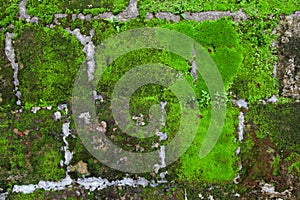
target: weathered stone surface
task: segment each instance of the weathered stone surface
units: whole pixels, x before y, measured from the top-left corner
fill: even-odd
[[[172,13],[166,12],[160,12],[155,14],[156,18],[160,19],[164,19],[168,21],[177,22],[181,21],[180,20],[180,16],[176,15]]]
[[[137,8],[137,0],[130,0],[129,3],[129,4],[126,9],[117,16],[118,20],[121,21],[126,21],[132,18],[134,18],[138,16],[139,14],[139,12]]]
[[[297,12],[291,15],[282,17],[280,23],[279,27],[281,31],[279,39],[280,44],[279,45],[279,56],[278,73],[281,89],[281,96],[286,97],[290,97],[298,99],[300,98],[300,12]]]

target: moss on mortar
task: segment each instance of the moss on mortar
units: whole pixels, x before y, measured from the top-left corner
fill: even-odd
[[[119,0],[115,1],[109,0],[101,1],[103,0],[96,0],[74,1],[76,0],[69,1],[63,0],[65,1],[51,0],[53,1],[45,0],[38,1],[32,0],[28,0],[26,5],[28,14],[31,16],[38,16],[40,23],[47,24],[51,24],[54,18],[54,14],[66,13],[69,14],[73,13],[79,14],[79,13],[96,15],[100,13],[109,12],[113,12],[115,15],[125,9],[129,1],[125,0]]]

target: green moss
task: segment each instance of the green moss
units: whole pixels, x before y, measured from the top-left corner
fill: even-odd
[[[281,160],[280,155],[277,154],[273,161],[272,165],[273,169],[273,175],[276,176],[278,175],[280,168],[280,164]]]
[[[56,181],[65,177],[64,169],[59,166],[60,160],[62,160],[63,156],[60,151],[60,147],[62,146],[60,135],[62,124],[59,122],[54,122],[52,118],[52,112],[50,111],[42,110],[35,114],[33,113],[24,112],[20,114],[1,113],[1,119],[0,134],[1,144],[0,155],[1,183],[3,183],[2,187],[7,187],[13,184],[28,184],[37,182],[39,180],[51,180]],[[8,177],[12,177],[9,180]]]
[[[233,9],[237,6],[235,6],[236,2],[234,1],[221,1],[223,0],[217,1],[202,1],[200,2],[196,0],[187,1],[189,0],[180,1],[178,0],[173,1],[169,0],[165,1],[154,0],[156,1],[144,0],[138,0],[138,6],[140,10],[144,10],[150,12],[154,12],[167,11],[172,12],[178,14],[178,13],[182,13],[185,11],[191,11],[196,12],[194,11],[215,10],[228,10]]]
[[[54,14],[58,13],[62,13],[62,9],[61,7],[62,1],[54,0],[55,1],[46,0],[38,1],[32,0],[28,0],[26,6],[28,14],[32,17],[35,16],[39,18],[39,23],[50,24],[52,23],[54,16]]]
[[[0,2],[0,27],[5,27],[12,23],[16,20],[17,20],[18,14],[18,3],[21,1],[19,0],[4,0]]]
[[[38,154],[38,157],[33,158],[31,162],[35,163],[34,169],[35,173],[39,174],[39,179],[43,180],[52,181],[56,181],[60,179],[65,177],[65,173],[64,169],[59,166],[59,164],[62,159],[61,153],[57,147],[57,146],[48,145],[43,147]]]
[[[9,200],[31,200],[33,199],[38,200],[47,199],[45,195],[45,191],[41,189],[39,189],[34,192],[29,194],[17,193],[10,193],[8,197]]]
[[[17,106],[14,106],[16,101],[16,98],[13,91],[14,90],[13,79],[13,70],[9,62],[5,53],[4,47],[5,45],[5,33],[2,31],[0,31],[0,57],[1,55],[0,64],[0,111],[8,111],[9,109],[13,109]]]
[[[241,47],[239,43],[238,35],[234,29],[235,25],[231,20],[225,19],[221,19],[219,20],[200,23],[190,22],[169,23],[162,20],[148,20],[143,26],[143,23],[137,20],[130,21],[121,26],[120,30],[123,31],[133,28],[156,25],[178,31],[191,37],[205,47],[210,53],[218,68],[222,76],[225,85],[227,89],[231,87],[230,81],[235,77],[240,65],[242,61]],[[117,61],[115,65],[121,65],[120,69],[114,69],[114,72],[118,71],[119,75],[114,74],[114,78],[112,79],[118,80],[122,74],[129,70],[128,66],[136,66],[139,64],[143,64],[151,62],[153,63],[158,62],[171,67],[185,74],[187,79],[192,83],[192,77],[189,71],[190,69],[190,63],[188,63],[177,55],[164,51],[159,51],[149,50],[147,51],[139,51],[133,54],[127,55]],[[113,34],[118,32],[111,26],[101,24],[102,28],[101,29],[97,27],[95,36],[98,43]],[[206,86],[203,79],[199,78],[195,90],[200,99],[203,90],[207,90]],[[111,88],[113,84],[107,83],[110,81],[115,82],[108,77],[106,85]],[[99,32],[104,30],[108,30],[108,34]],[[130,60],[130,65],[124,66],[124,63],[128,63]],[[111,67],[106,70],[111,71]],[[200,73],[198,77],[201,77]]]
[[[234,28],[237,25],[227,18],[223,18],[215,21],[205,21],[202,23],[198,23],[187,21],[171,24],[162,25],[163,27],[173,29],[187,35],[194,39],[207,50],[216,64],[223,79],[224,84],[227,90],[231,87],[231,81],[236,75],[239,70],[242,60],[240,41],[237,33]],[[195,89],[199,97],[203,90],[207,91],[206,85],[202,78],[198,78],[197,85]],[[197,77],[202,77],[199,73]]]
[[[180,179],[192,181],[215,183],[226,182],[231,182],[236,175],[238,169],[236,165],[237,159],[235,156],[235,152],[238,146],[238,143],[234,141],[235,135],[235,130],[237,123],[238,109],[232,108],[229,107],[227,111],[226,122],[218,141],[215,146],[209,154],[205,158],[200,159],[198,155],[208,127],[210,120],[210,114],[209,110],[204,110],[200,112],[203,117],[200,121],[199,129],[197,134],[192,144],[187,151],[181,158],[182,168],[178,170],[178,175]]]
[[[290,161],[290,166],[288,168],[289,173],[291,174],[295,174],[299,176],[300,174],[300,154],[296,153],[297,152],[293,152],[284,160]]]
[[[93,38],[92,39],[95,45],[96,46],[100,44],[100,42],[104,41],[107,38],[113,35],[113,34],[117,34],[117,31],[115,27],[114,28],[114,23],[104,20],[100,19],[102,20],[94,20],[91,22],[93,27],[95,31],[95,34]]]
[[[193,144],[185,155],[181,159],[181,164],[179,172],[180,179],[187,179],[191,181],[198,179],[205,181],[215,182],[230,181],[236,176],[236,158],[234,158],[235,152],[237,145],[234,141],[234,134],[237,116],[237,109],[230,108],[227,114],[228,118],[224,129],[219,141],[213,151],[205,158],[200,160],[198,156],[202,141],[205,135],[210,121],[209,104],[210,99],[208,95],[206,86],[203,80],[199,78],[196,86],[192,85],[193,79],[190,70],[190,63],[176,55],[167,51],[151,49],[142,49],[144,50],[134,51],[122,56],[110,64],[102,76],[97,87],[97,91],[101,93],[105,101],[97,106],[97,110],[99,114],[99,120],[105,120],[108,124],[107,135],[118,145],[127,150],[135,149],[136,143],[145,148],[145,151],[149,151],[153,142],[157,142],[157,138],[137,139],[128,136],[118,129],[113,132],[113,128],[117,128],[111,113],[111,109],[108,109],[113,89],[118,80],[127,72],[135,66],[151,63],[160,63],[168,66],[180,72],[188,81],[195,90],[199,98],[199,102],[204,110],[200,112],[203,117],[199,132]],[[230,20],[224,18],[220,20],[200,23],[190,22],[186,21],[173,24],[162,20],[151,20],[144,22],[137,20],[131,20],[123,25],[120,23],[120,30],[122,31],[137,27],[157,25],[166,28],[176,30],[193,38],[206,48],[211,54],[213,59],[216,63],[225,83],[227,89],[231,87],[230,82],[235,77],[242,60],[241,47],[240,47],[238,35],[234,28],[236,25]],[[162,131],[168,133],[168,138],[172,139],[178,130],[180,120],[180,108],[178,100],[171,91],[164,89],[164,87],[153,84],[149,84],[137,89],[131,98],[130,103],[130,113],[133,115],[143,114],[145,122],[148,123],[148,113],[149,109],[152,105],[157,104],[161,101],[168,101],[166,108],[168,114],[167,118],[166,125]],[[117,30],[111,26],[108,26],[108,33],[101,34],[100,31],[95,35],[99,40],[103,40]],[[99,34],[102,38],[98,37]]]
[[[69,99],[72,91],[72,86],[78,70],[84,59],[82,48],[83,48],[74,36],[72,36],[66,31],[59,27],[52,29],[46,28],[36,25],[29,25],[16,40],[15,47],[18,61],[20,65],[19,77],[20,83],[20,90],[22,94],[22,102],[37,105],[55,105],[59,102],[65,101]]]
[[[266,136],[270,137],[273,142],[277,145],[279,151],[286,151],[299,152],[300,147],[297,141],[299,141],[299,132],[300,128],[296,117],[300,114],[299,103],[289,103],[287,104],[282,104],[276,105],[272,104],[264,105],[258,105],[250,107],[249,111],[246,116],[246,121],[254,123],[256,127],[255,132],[258,138],[265,138]]]
[[[300,171],[300,160],[297,161],[293,163],[293,164],[289,166],[289,173],[291,173],[293,169],[296,169],[299,175]]]
[[[233,90],[239,98],[244,98],[250,103],[256,102],[260,99],[268,98],[272,96],[273,94],[277,94],[278,92],[276,81],[272,76],[273,68],[277,61],[277,56],[274,48],[271,47],[272,42],[276,39],[276,35],[272,35],[272,31],[276,25],[274,18],[273,20],[265,19],[265,23],[259,18],[254,18],[253,20],[244,22],[237,28],[241,39],[242,50],[243,54],[243,60],[240,68],[236,78],[233,82]]]

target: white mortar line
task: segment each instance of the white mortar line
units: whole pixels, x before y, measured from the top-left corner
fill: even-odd
[[[7,31],[6,35],[5,44],[5,53],[7,57],[11,64],[13,71],[14,69],[13,76],[13,80],[15,96],[17,97],[17,101],[16,104],[20,106],[21,104],[21,99],[20,101],[21,93],[18,89],[19,84],[18,75],[18,70],[19,68],[18,63],[15,62],[15,54],[14,49],[12,43],[12,38],[14,37],[14,33],[8,33]]]
[[[239,119],[238,128],[238,139],[240,143],[242,143],[244,136],[244,130],[245,124],[244,126],[245,119],[244,114],[241,110],[240,112],[238,118]],[[247,102],[243,99],[240,99],[236,100],[231,100],[234,105],[239,107],[241,109],[241,108],[248,109],[248,102]],[[240,172],[242,169],[242,163],[240,163],[239,166],[239,170],[237,175],[233,180],[234,183],[237,184],[239,183],[238,180],[240,177]],[[236,151],[236,156],[238,156],[240,154],[241,148],[239,145]]]
[[[87,70],[89,82],[90,81],[94,79],[95,64],[94,55],[95,48],[94,44],[91,39],[94,35],[94,29],[90,30],[90,36],[86,36],[80,33],[80,29],[77,28],[72,31],[71,32],[70,28],[66,28],[66,29],[70,34],[75,35],[75,36],[81,43],[84,47],[83,51],[86,55]]]
[[[27,0],[23,0],[19,3],[18,7],[19,9],[19,19],[25,19],[27,23],[28,22],[33,23],[38,23],[38,17],[33,17],[31,18],[29,14],[27,12],[26,8]]]

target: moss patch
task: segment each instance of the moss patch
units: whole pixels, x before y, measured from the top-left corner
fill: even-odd
[[[63,159],[60,149],[62,145],[60,135],[62,124],[58,122],[54,122],[52,118],[52,112],[42,110],[35,114],[26,112],[13,114],[9,113],[1,113],[1,124],[0,128],[1,146],[0,155],[1,181],[2,185],[0,186],[5,188],[13,184],[26,184],[35,183],[39,180],[51,180],[56,181],[66,176],[65,175],[64,169],[59,166],[59,162]]]
[[[12,23],[16,20],[17,20],[18,14],[18,3],[21,1],[19,0],[4,0],[0,2],[0,27],[5,27]]]
[[[242,173],[242,185],[248,187],[261,188],[258,184],[258,180],[272,183],[276,183],[276,190],[283,191],[291,186],[287,181],[287,178],[297,184],[298,182],[298,178],[290,175],[291,174],[297,175],[298,173],[297,169],[299,161],[299,153],[298,134],[300,130],[296,119],[299,109],[299,104],[291,103],[287,103],[285,104],[271,104],[263,105],[261,104],[249,106],[249,110],[246,114],[246,127],[244,137],[244,141],[241,147],[241,155],[243,168]]]
[[[82,51],[83,47],[74,36],[72,36],[66,31],[59,27],[52,29],[46,28],[36,25],[28,25],[15,41],[15,46],[17,58],[20,66],[19,77],[23,103],[27,103],[37,105],[55,105],[59,102],[62,102],[70,99],[73,84],[79,67],[84,60],[84,55]]]
[[[287,104],[277,105],[269,104],[265,106],[261,105],[253,106],[250,110],[246,117],[247,121],[250,121],[254,123],[257,129],[255,130],[257,137],[261,138],[270,137],[272,142],[276,143],[278,150],[283,151],[293,151],[299,153],[300,146],[298,141],[300,140],[299,136],[300,136],[299,132],[300,128],[298,121],[298,117],[300,113],[300,103],[291,103]]]
[[[205,110],[201,111],[203,117],[200,121],[199,130],[192,144],[185,154],[181,158],[182,168],[178,170],[178,175],[180,179],[192,181],[203,182],[215,183],[220,182],[231,182],[237,173],[237,157],[235,157],[235,151],[238,147],[238,143],[234,141],[235,135],[235,130],[237,123],[238,109],[228,108],[226,118],[226,122],[218,141],[215,146],[209,154],[205,158],[200,159],[198,155],[208,127],[210,122],[210,114],[209,110]]]

